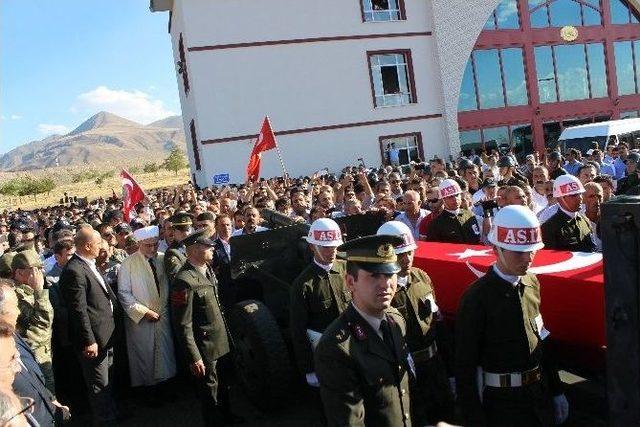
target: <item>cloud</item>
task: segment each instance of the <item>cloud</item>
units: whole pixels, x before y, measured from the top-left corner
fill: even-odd
[[[68,133],[70,129],[64,125],[56,124],[38,124],[38,131],[44,135],[60,134],[61,135]]]
[[[15,114],[13,114],[9,117],[13,120],[19,120],[23,118],[23,116]]]
[[[176,114],[167,109],[162,101],[154,98],[150,95],[144,92],[137,90],[131,91],[111,89],[105,86],[99,86],[88,92],[79,95],[76,102],[71,108],[77,111],[91,114],[101,111],[107,111],[128,119],[145,124]]]

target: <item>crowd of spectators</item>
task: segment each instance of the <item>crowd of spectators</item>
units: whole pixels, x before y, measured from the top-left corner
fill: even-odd
[[[601,247],[599,228],[602,204],[615,195],[640,193],[640,154],[622,143],[583,153],[572,149],[564,153],[554,151],[530,154],[520,161],[511,153],[489,152],[473,153],[450,162],[437,158],[401,166],[394,157],[392,164],[369,168],[362,164],[331,173],[326,170],[304,177],[277,177],[244,184],[197,188],[190,184],[147,191],[145,200],[136,206],[129,221],[125,221],[120,198],[115,197],[95,199],[82,208],[67,196],[60,204],[27,211],[17,209],[0,212],[0,360],[0,403],[3,409],[0,422],[37,420],[42,426],[63,422],[80,399],[82,380],[76,357],[74,329],[70,327],[69,294],[59,282],[67,263],[78,250],[81,259],[93,259],[91,266],[103,279],[104,285],[118,295],[119,271],[126,258],[145,249],[146,236],[135,231],[158,226],[158,252],[165,252],[195,229],[204,229],[210,239],[219,241],[229,257],[229,240],[232,236],[264,231],[260,209],[269,208],[298,221],[310,223],[320,218],[334,218],[375,211],[383,213],[385,220],[399,220],[409,227],[417,240],[486,244],[493,215],[506,205],[523,205],[535,212],[542,224],[543,239],[547,248],[581,251],[600,251]],[[129,371],[125,350],[118,358],[116,342],[115,366],[118,376],[126,381],[137,374]],[[168,219],[184,214],[191,218],[189,226]],[[163,273],[170,277],[177,272],[168,270]],[[84,348],[85,356],[93,350]],[[114,317],[119,311],[111,307]]]

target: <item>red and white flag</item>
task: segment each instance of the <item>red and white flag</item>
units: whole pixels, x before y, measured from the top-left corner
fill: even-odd
[[[122,209],[125,222],[130,222],[130,211],[134,208],[136,204],[144,200],[145,194],[143,190],[135,180],[127,171],[123,169],[120,175],[123,188],[123,205]]]
[[[268,116],[265,116],[260,132],[252,150],[247,167],[247,181],[254,181],[258,179],[260,174],[261,156],[262,152],[276,148],[276,142],[275,135],[272,129]]]

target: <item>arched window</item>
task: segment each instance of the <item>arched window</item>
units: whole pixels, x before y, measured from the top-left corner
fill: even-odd
[[[534,146],[540,150],[546,145],[553,145],[563,128],[570,125],[632,116],[640,104],[640,25],[637,12],[624,0],[502,0],[489,17],[469,59],[463,77],[458,105],[458,117],[462,150],[506,144],[514,146],[524,153]]]

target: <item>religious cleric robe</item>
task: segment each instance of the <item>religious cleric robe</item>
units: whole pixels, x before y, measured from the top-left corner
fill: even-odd
[[[126,313],[125,320],[125,327],[131,382],[132,386],[146,386],[156,384],[176,375],[176,365],[168,303],[169,293],[169,283],[164,272],[163,261],[164,254],[160,253],[152,259],[158,281],[157,287],[150,262],[142,253],[138,251],[125,259],[118,274],[118,297]],[[159,321],[153,322],[143,318],[149,309],[159,314]]]

